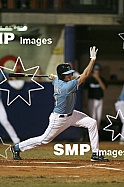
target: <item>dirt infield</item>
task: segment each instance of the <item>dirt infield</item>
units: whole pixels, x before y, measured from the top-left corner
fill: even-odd
[[[91,162],[89,158],[83,158],[82,160],[80,156],[80,158],[68,157],[67,159],[62,157],[58,159],[57,158],[53,158],[53,156],[47,155],[47,158],[39,159],[41,158],[36,158],[37,156],[34,158],[28,158],[29,156],[20,161],[15,161],[11,158],[7,159],[2,159],[4,158],[0,157],[0,176],[4,176],[2,177],[9,176],[17,176],[28,177],[33,176],[33,177],[37,176],[47,178],[47,179],[52,178],[57,178],[58,180],[61,178],[65,178],[69,180],[75,180],[75,182],[88,182],[93,183],[97,182],[98,183],[102,182],[119,183],[124,183],[124,158],[120,159],[116,158],[117,159],[112,159],[111,158],[109,162]],[[42,154],[45,150],[44,154],[51,152],[52,148],[51,144],[48,146],[44,146],[44,151],[42,148]],[[39,147],[38,149],[33,149],[35,150],[35,155],[37,155],[36,153],[40,151]],[[33,157],[35,156],[31,156],[29,157]],[[108,144],[104,144],[107,145],[108,147]]]
[[[70,161],[68,160],[62,159],[64,160],[59,161],[55,159],[25,159],[21,161],[5,160],[1,159],[0,162],[0,176],[40,176],[49,178],[54,177],[58,177],[75,178],[78,180],[83,179],[83,182],[90,182],[94,182],[95,180],[101,182],[101,181],[108,182],[124,182],[124,162],[123,160],[119,160],[107,162],[106,163],[100,162],[91,162],[88,160],[80,160],[74,159]]]

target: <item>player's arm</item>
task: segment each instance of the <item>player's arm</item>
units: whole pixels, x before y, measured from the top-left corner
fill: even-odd
[[[91,47],[90,48],[90,57],[91,59],[88,65],[84,70],[83,72],[78,79],[78,85],[79,85],[85,81],[85,80],[90,74],[93,68],[96,58],[96,56],[98,49],[97,50],[95,46]]]

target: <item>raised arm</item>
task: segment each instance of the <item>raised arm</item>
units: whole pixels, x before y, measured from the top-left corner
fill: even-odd
[[[80,76],[78,80],[78,85],[79,85],[85,81],[85,80],[90,74],[93,68],[96,58],[96,56],[98,49],[97,50],[95,46],[92,47],[90,47],[90,57],[91,59],[88,65],[84,70],[82,74]]]

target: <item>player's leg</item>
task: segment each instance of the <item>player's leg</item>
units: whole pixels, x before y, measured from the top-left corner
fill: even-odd
[[[96,119],[96,104],[97,104],[95,99],[89,99],[88,102],[88,106],[89,116],[93,118],[94,119]]]
[[[100,126],[101,120],[103,105],[103,100],[101,99],[96,101],[98,102],[97,103],[96,114],[97,117],[96,117],[98,128],[99,130]]]
[[[97,124],[96,120],[81,112],[74,110],[72,118],[73,118],[72,121],[72,126],[74,126],[88,128],[89,136],[92,149],[93,152],[97,152],[99,148],[99,140],[98,133]]]
[[[96,120],[92,118],[81,112],[75,110],[73,113],[72,120],[72,124],[71,124],[72,126],[81,127],[88,128],[89,135],[92,151],[92,155],[91,160],[94,161],[108,161],[108,159],[107,159],[100,155],[100,156],[98,155],[99,149],[99,140],[98,131],[97,124]]]
[[[1,100],[0,101],[0,122],[1,124],[5,129],[9,135],[14,144],[21,142],[20,141],[20,140],[17,135],[14,129],[8,120],[7,115],[5,109]]]
[[[14,151],[16,152],[16,149],[19,154],[20,150],[22,152],[26,150],[34,148],[40,145],[46,144],[50,142],[58,135],[70,126],[71,122],[69,119],[69,117],[60,118],[59,116],[61,115],[53,113],[50,116],[49,121],[49,125],[43,135],[37,137],[31,138],[21,142],[18,144],[14,146],[14,148],[15,150],[12,150],[13,154],[14,157]],[[20,157],[18,153],[17,155],[17,159],[19,158],[20,160]],[[16,158],[16,154],[14,158],[15,160]]]

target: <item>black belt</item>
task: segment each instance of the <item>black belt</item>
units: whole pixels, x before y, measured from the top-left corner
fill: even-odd
[[[72,113],[68,113],[70,114],[62,114],[58,116],[61,118],[68,117],[72,115]]]

